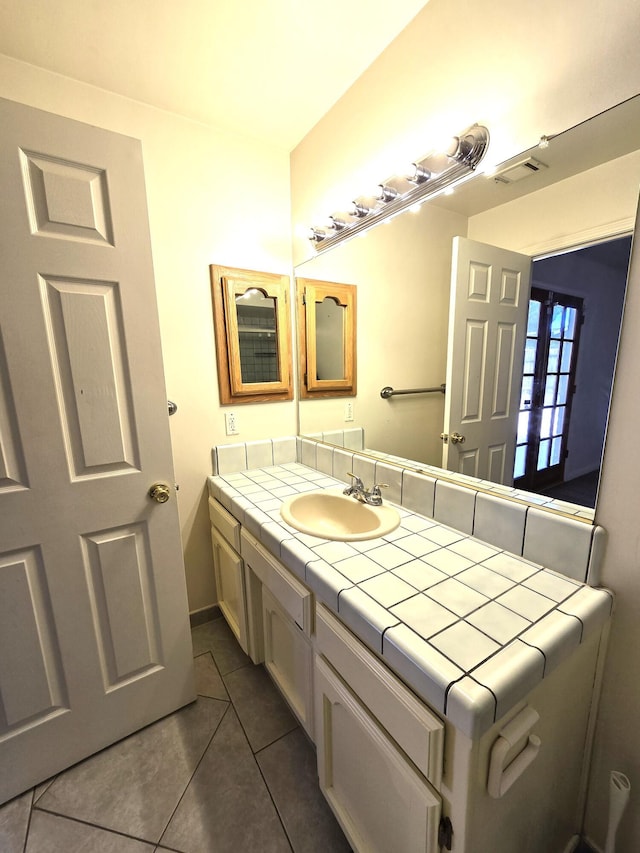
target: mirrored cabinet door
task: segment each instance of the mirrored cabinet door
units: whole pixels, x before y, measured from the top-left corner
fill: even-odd
[[[296,282],[298,317],[300,392],[300,398],[342,396],[352,396],[356,394],[356,286],[298,278]]]
[[[291,328],[288,304],[289,277],[211,265],[211,278],[220,401],[222,405],[239,402],[261,402],[273,400],[290,400],[293,396],[292,379]]]

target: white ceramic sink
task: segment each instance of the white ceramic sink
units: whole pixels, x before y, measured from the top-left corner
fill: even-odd
[[[400,522],[400,516],[394,508],[388,505],[376,506],[361,503],[350,496],[345,496],[340,488],[302,493],[285,499],[280,508],[280,513],[285,522],[301,532],[325,539],[344,541],[352,541],[365,540],[383,536],[396,528]]]

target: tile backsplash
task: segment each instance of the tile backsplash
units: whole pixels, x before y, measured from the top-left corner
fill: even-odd
[[[500,495],[474,489],[471,481],[450,482],[456,475],[440,480],[434,467],[425,474],[402,466],[402,459],[389,465],[390,458],[372,458],[364,448],[364,435],[360,427],[342,431],[331,431],[331,445],[324,443],[325,434],[306,438],[291,436],[251,442],[215,446],[212,453],[214,474],[223,474],[295,462],[299,462],[341,482],[350,482],[349,473],[359,475],[367,487],[376,483],[386,483],[388,487],[383,494],[385,499],[502,549],[577,580],[595,586],[599,584],[599,570],[606,540],[604,528],[584,522],[577,507],[573,517],[526,504]]]

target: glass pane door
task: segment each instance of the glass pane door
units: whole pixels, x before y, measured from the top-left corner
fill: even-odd
[[[564,476],[564,463],[567,453],[567,439],[572,395],[574,391],[579,332],[582,321],[582,299],[537,288],[532,288],[529,308],[514,471],[514,485],[531,490],[561,482]]]

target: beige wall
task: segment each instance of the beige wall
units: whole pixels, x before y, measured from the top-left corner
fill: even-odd
[[[179,410],[170,422],[186,568],[190,608],[195,610],[215,602],[208,516],[204,494],[206,474],[211,473],[211,446],[225,441],[223,411],[219,408],[208,271],[209,264],[216,263],[281,273],[290,271],[288,153],[271,149],[260,140],[229,134],[0,56],[0,96],[134,137],[142,140],[153,256],[168,397],[178,402]],[[295,404],[286,402],[265,406],[239,406],[240,441],[296,432]]]
[[[562,3],[502,0],[461,1],[431,0],[412,24],[368,70],[291,154],[293,225],[318,223],[372,183],[394,172],[394,164],[427,151],[430,125],[460,128],[475,120],[488,124],[493,137],[489,157],[497,161],[533,146],[542,134],[554,134],[640,92],[640,18],[636,0],[566,0]],[[640,732],[640,683],[635,672],[640,656],[640,549],[637,496],[640,468],[628,435],[640,414],[637,389],[637,366],[640,361],[640,265],[636,262],[631,277],[620,361],[623,380],[616,382],[597,518],[609,531],[610,541],[605,558],[604,580],[617,594],[617,606],[595,746],[586,827],[595,841],[604,846],[609,769],[627,771],[635,788],[619,833],[618,853],[635,853],[640,847]],[[294,261],[299,262],[310,254],[305,239],[294,239]],[[531,236],[519,236],[521,249],[532,244]],[[628,191],[637,194],[637,187],[629,180]]]

